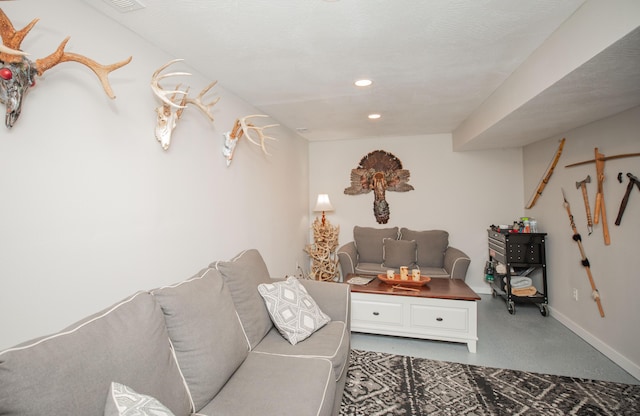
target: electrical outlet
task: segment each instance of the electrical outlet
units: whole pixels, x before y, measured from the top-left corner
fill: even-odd
[[[573,299],[576,301],[578,301],[578,292],[577,288],[573,288]]]

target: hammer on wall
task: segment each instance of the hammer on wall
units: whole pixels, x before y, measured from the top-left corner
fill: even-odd
[[[622,217],[627,205],[631,191],[636,184],[640,191],[640,180],[636,177],[630,173],[627,173],[627,177],[629,178],[629,183],[627,187],[626,191],[620,206],[617,218],[614,225],[620,225]]]
[[[581,189],[585,206],[587,219],[587,226],[589,235],[593,232],[593,221],[591,216],[591,212],[588,198],[586,184],[591,182],[590,174],[584,180],[576,182],[576,188]]]

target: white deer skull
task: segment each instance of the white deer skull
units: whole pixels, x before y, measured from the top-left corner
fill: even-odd
[[[226,159],[227,167],[231,164],[236,146],[240,138],[244,135],[252,143],[261,147],[262,151],[267,155],[271,155],[266,151],[265,139],[273,140],[277,140],[276,138],[264,135],[264,130],[271,127],[279,126],[278,124],[264,125],[266,126],[259,127],[247,122],[247,119],[254,117],[269,117],[266,115],[250,115],[236,120],[233,129],[223,135],[225,139],[222,152]],[[254,131],[258,136],[257,140],[250,135]]]
[[[217,84],[215,80],[206,87],[194,98],[188,98],[189,86],[185,90],[180,89],[181,84],[178,84],[174,90],[168,91],[164,90],[159,84],[160,80],[167,77],[176,76],[189,76],[192,74],[185,72],[176,72],[160,75],[160,72],[176,62],[182,61],[182,59],[173,59],[159,68],[152,74],[151,87],[155,95],[161,100],[161,104],[155,109],[157,116],[155,131],[155,136],[164,150],[168,150],[171,142],[171,136],[185,108],[187,108],[188,104],[192,104],[199,109],[213,122],[214,118],[211,112],[211,108],[219,101],[219,97],[208,103],[203,103],[204,95]]]

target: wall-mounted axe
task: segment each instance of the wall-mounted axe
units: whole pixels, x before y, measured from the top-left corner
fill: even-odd
[[[634,185],[638,185],[637,186],[640,191],[640,180],[636,177],[630,173],[627,173],[627,177],[629,178],[629,183],[626,190],[625,194],[621,202],[617,218],[616,217],[615,225],[619,226],[621,222],[622,216],[626,208],[629,198],[629,197]]]
[[[576,188],[581,189],[585,206],[587,219],[588,236],[592,233],[593,229],[593,221],[591,216],[591,212],[588,198],[586,184],[592,182],[589,174],[585,179],[576,183]]]
[[[596,195],[595,208],[595,213],[593,221],[597,225],[601,217],[602,220],[604,243],[607,245],[611,244],[606,216],[606,210],[604,200],[603,181],[604,183],[604,162],[607,160],[630,157],[640,156],[640,153],[632,153],[616,155],[607,157],[603,154],[599,152],[597,146],[594,150],[595,155],[594,159],[566,165],[565,168],[591,163],[595,163],[597,176],[598,190]]]

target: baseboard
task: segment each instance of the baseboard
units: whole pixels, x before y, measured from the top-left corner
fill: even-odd
[[[637,379],[640,380],[640,366],[632,362],[612,348],[567,317],[553,308],[549,307],[552,316],[600,352]]]

